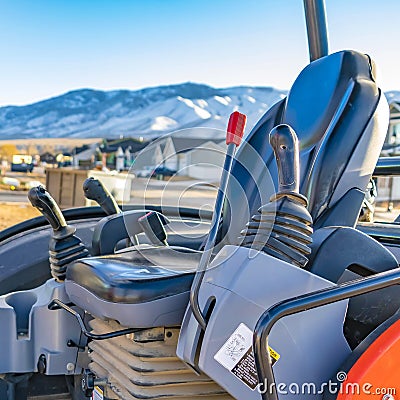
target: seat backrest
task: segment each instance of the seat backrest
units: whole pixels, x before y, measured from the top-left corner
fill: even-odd
[[[268,139],[269,132],[276,125],[282,123],[289,124],[297,133],[300,149],[300,190],[309,200],[309,210],[313,218],[315,228],[334,225],[355,226],[368,182],[376,165],[386,135],[389,119],[388,105],[384,95],[377,85],[375,79],[375,66],[369,56],[353,51],[342,51],[319,59],[306,66],[295,81],[286,98],[277,103],[268,110],[246,138],[238,151],[233,167],[224,208],[222,231],[223,243],[235,243],[242,229],[259,207],[267,202],[277,187],[277,167]]]

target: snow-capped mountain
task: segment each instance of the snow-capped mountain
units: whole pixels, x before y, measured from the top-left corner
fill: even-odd
[[[63,137],[74,137],[79,138],[133,136],[155,137],[165,133],[193,127],[210,127],[224,130],[230,113],[236,109],[248,115],[248,126],[252,126],[271,105],[284,97],[285,92],[268,87],[247,87],[243,86],[218,89],[203,84],[185,83],[179,85],[163,86],[133,91],[126,90],[104,91],[85,89],[74,91],[26,106],[8,106],[0,108],[0,139]]]

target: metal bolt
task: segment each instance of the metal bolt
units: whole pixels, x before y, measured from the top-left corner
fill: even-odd
[[[70,372],[74,371],[75,367],[74,363],[71,363],[71,362],[67,364],[66,367],[67,371]]]
[[[86,397],[90,397],[92,396],[95,384],[94,382],[95,380],[95,374],[88,369],[85,369],[82,376],[81,383],[81,387]]]
[[[44,374],[46,371],[46,364],[47,366],[46,356],[43,354],[41,354],[38,360],[37,367],[38,371],[40,374]]]

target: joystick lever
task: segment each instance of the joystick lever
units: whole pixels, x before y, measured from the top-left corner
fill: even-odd
[[[90,177],[84,181],[83,188],[84,194],[87,199],[95,201],[103,210],[107,215],[113,215],[118,214],[122,212],[117,203],[115,199],[105,186],[99,180],[92,177]]]
[[[270,133],[270,143],[273,149],[278,169],[279,184],[278,189],[278,193],[299,193],[299,149],[297,136],[293,129],[290,126],[282,124],[274,128]]]
[[[44,187],[40,186],[31,189],[28,193],[28,197],[33,207],[37,208],[43,215],[52,227],[52,236],[49,245],[49,258],[52,276],[58,281],[63,281],[65,277],[67,265],[74,260],[88,256],[89,252],[78,237],[74,235],[76,228],[67,224],[65,219],[59,207],[55,201]]]
[[[53,235],[60,237],[65,235],[69,236],[72,231],[72,235],[75,231],[75,228],[68,226],[64,217],[59,207],[55,201],[42,185],[31,189],[28,193],[28,197],[33,207],[37,208],[43,215],[49,223],[53,229]]]
[[[258,249],[274,257],[297,266],[304,268],[308,261],[308,257],[311,251],[310,246],[312,241],[311,236],[313,232],[312,225],[312,218],[307,209],[308,202],[306,197],[299,193],[299,147],[296,133],[291,127],[285,124],[281,124],[272,129],[270,133],[270,143],[274,151],[278,172],[278,192],[270,198],[270,202],[262,206],[247,224],[245,229],[241,232],[241,245]]]

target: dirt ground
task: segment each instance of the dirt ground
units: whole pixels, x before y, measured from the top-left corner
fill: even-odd
[[[0,204],[0,230],[4,229],[11,226],[28,219],[33,218],[41,214],[34,208],[31,205],[19,203],[7,204]]]

